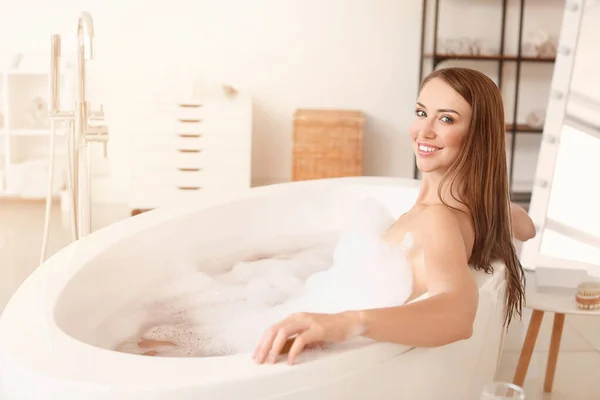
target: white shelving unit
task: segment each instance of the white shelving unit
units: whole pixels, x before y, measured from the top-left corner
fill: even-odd
[[[47,191],[49,154],[50,146],[50,126],[47,114],[49,71],[49,56],[35,55],[34,60],[21,67],[0,70],[0,197],[44,199]],[[62,125],[58,125],[56,135],[54,186],[57,197],[62,190],[64,179],[65,135]],[[67,104],[70,100],[66,97],[68,93],[63,86],[61,93],[61,103]],[[61,80],[66,81],[65,76],[70,72],[62,68]]]

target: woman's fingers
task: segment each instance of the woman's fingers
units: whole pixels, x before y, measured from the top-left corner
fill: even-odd
[[[263,363],[266,357],[268,351],[271,347],[275,337],[279,330],[277,326],[273,326],[264,333],[262,338],[257,346],[253,359],[258,363]]]
[[[259,342],[256,348],[254,356],[254,360],[259,363],[263,363],[267,356],[279,331],[283,325],[287,321],[282,321],[266,330]]]
[[[253,358],[258,363],[263,363],[268,356],[274,361],[280,353],[288,338],[293,335],[298,334],[309,328],[310,325],[293,319],[288,319],[274,326],[265,333],[258,346]]]
[[[315,328],[316,329],[309,329],[303,332],[296,337],[289,352],[288,357],[288,363],[293,364],[296,358],[304,349],[306,347],[314,343],[320,342],[322,339],[321,335],[319,334],[319,330]]]
[[[305,349],[322,349],[326,347],[325,342],[321,341],[317,341],[306,345]]]
[[[267,362],[274,363],[281,352],[290,335],[287,333],[285,328],[281,328],[277,333],[274,340],[268,356]]]

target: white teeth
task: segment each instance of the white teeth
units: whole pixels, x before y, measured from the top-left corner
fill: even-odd
[[[427,152],[433,152],[439,149],[431,147],[430,147],[422,145],[419,145],[419,150]]]

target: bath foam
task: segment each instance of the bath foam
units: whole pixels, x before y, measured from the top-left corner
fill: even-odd
[[[199,270],[195,263],[180,264],[175,269],[178,273],[171,279],[156,286],[150,291],[152,299],[141,299],[139,303],[114,316],[108,323],[116,329],[121,325],[120,340],[111,347],[120,352],[176,357],[198,357],[217,356],[252,352],[265,330],[275,323],[296,312],[338,313],[342,311],[394,306],[405,303],[412,293],[412,272],[406,260],[406,252],[412,243],[410,234],[401,242],[392,246],[382,241],[382,235],[395,220],[379,202],[368,200],[359,205],[353,217],[339,234],[335,242],[325,240],[320,244],[290,251],[290,242],[279,251],[271,249],[271,255],[261,255],[259,251],[254,256],[234,263],[231,268],[219,273],[208,274]]]

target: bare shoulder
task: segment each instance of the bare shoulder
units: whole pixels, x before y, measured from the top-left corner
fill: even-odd
[[[442,204],[432,204],[424,207],[421,213],[422,217],[430,222],[434,224],[442,224],[446,225],[451,224],[459,224],[459,216],[457,212],[449,207]]]
[[[436,293],[460,290],[465,295],[469,293],[473,294],[474,283],[468,263],[472,238],[469,216],[442,204],[440,205],[428,205],[423,208],[420,214],[417,240],[421,249],[427,277],[429,293]]]
[[[447,236],[458,233],[462,236],[468,236],[471,231],[471,221],[469,215],[460,211],[451,208],[442,204],[426,205],[421,213],[421,221],[426,232],[430,232],[437,231],[438,235]]]
[[[467,260],[470,256],[474,240],[474,231],[472,227],[472,223],[469,215],[463,212],[451,208],[442,204],[436,204],[434,205],[428,205],[421,211],[421,228],[423,233],[431,240],[444,242],[459,246],[465,251]]]

